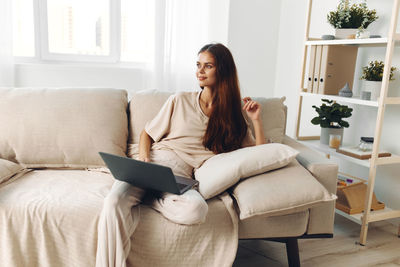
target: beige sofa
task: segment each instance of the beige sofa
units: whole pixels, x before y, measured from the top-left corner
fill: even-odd
[[[6,266],[94,266],[97,242],[97,223],[103,200],[114,181],[105,168],[97,152],[102,151],[124,156],[131,153],[145,122],[155,115],[170,93],[154,91],[146,91],[133,94],[130,103],[125,90],[109,89],[65,88],[59,89],[33,88],[5,89],[0,90],[0,262]],[[266,138],[289,145],[300,152],[296,160],[283,168],[243,180],[226,192],[208,200],[209,212],[205,224],[189,226],[174,224],[146,205],[135,207],[140,215],[140,222],[132,239],[132,245],[128,259],[128,266],[229,266],[233,263],[239,239],[264,239],[286,242],[289,265],[294,266],[299,265],[297,238],[331,237],[333,233],[334,199],[309,199],[315,192],[302,185],[312,181],[332,194],[336,192],[337,165],[285,135],[286,109],[282,99],[257,98],[263,109],[263,119]],[[250,209],[262,202],[266,203],[261,214],[240,219],[243,207]],[[265,189],[255,199],[257,203],[252,203],[248,193],[254,185]]]

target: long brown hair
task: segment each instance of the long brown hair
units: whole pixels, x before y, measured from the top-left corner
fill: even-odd
[[[208,44],[201,48],[198,54],[205,52],[211,53],[214,57],[216,68],[216,85],[212,93],[212,111],[209,118],[208,125],[203,140],[203,145],[208,149],[215,153],[220,153],[232,151],[240,148],[247,132],[247,125],[242,113],[240,89],[238,79],[237,72],[233,57],[229,49],[220,43]]]

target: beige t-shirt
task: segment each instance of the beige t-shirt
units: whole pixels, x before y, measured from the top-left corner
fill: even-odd
[[[207,128],[208,118],[203,112],[200,107],[199,100],[200,92],[183,92],[170,96],[154,119],[146,124],[145,130],[155,142],[151,149],[160,150],[173,150],[181,159],[194,168],[199,168],[203,162],[215,154],[204,147],[202,143],[205,132]],[[254,138],[251,133],[249,126],[248,132],[242,146],[254,145]]]

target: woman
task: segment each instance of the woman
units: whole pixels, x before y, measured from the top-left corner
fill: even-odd
[[[171,167],[175,174],[192,178],[193,169],[199,168],[204,161],[216,154],[227,152],[246,146],[264,144],[265,140],[260,115],[261,110],[259,104],[248,97],[243,99],[244,104],[241,108],[241,100],[236,68],[233,58],[229,50],[223,44],[208,44],[199,51],[198,56],[196,76],[202,91],[179,93],[170,97],[153,120],[147,123],[141,134],[139,145],[139,159],[146,162],[151,161]],[[125,266],[127,257],[130,251],[130,238],[138,223],[138,207],[131,209],[139,204],[145,194],[144,190],[116,180],[111,190],[105,200],[98,227],[99,234],[96,266]],[[208,207],[206,202],[196,190],[190,190],[181,195],[176,195],[169,193],[164,193],[160,196],[154,197],[150,205],[172,222],[189,225],[203,223],[206,218]],[[255,132],[255,141],[242,114],[242,109],[246,112],[253,124]]]

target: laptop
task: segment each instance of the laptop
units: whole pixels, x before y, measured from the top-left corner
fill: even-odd
[[[198,186],[198,181],[188,178],[174,175],[171,168],[153,163],[146,162],[102,152],[98,152],[107,166],[110,170],[115,179],[123,181],[135,186],[145,189],[155,190],[162,192],[167,192],[180,195],[190,189]]]

